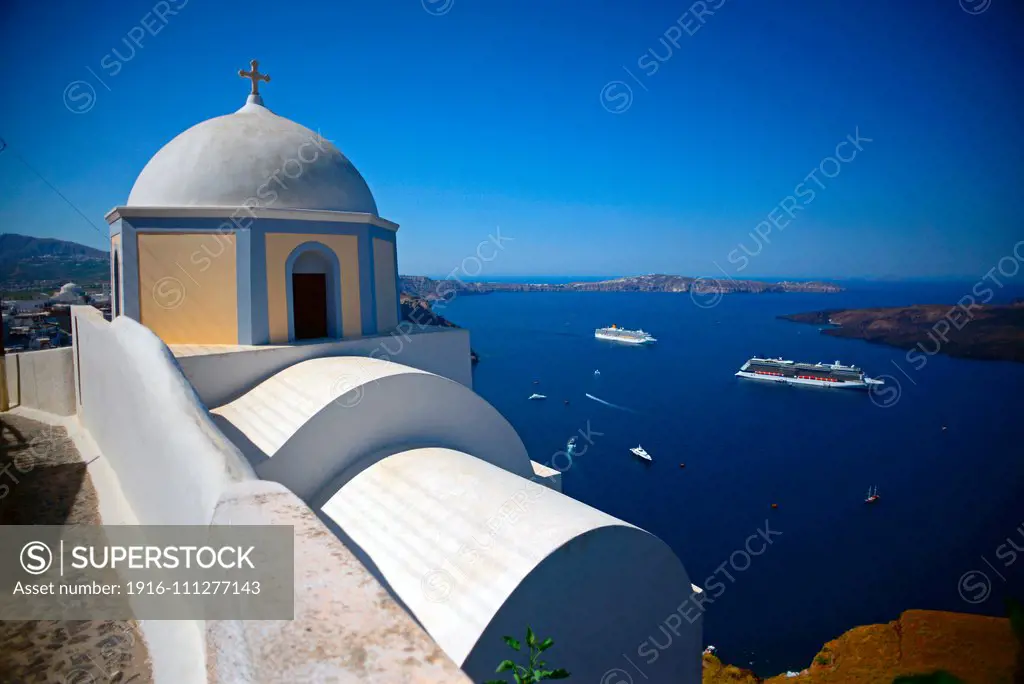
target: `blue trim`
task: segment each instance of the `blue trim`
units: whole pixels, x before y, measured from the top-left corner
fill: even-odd
[[[395,280],[394,295],[395,299],[394,304],[396,308],[396,314],[395,319],[396,323],[396,327],[402,323],[402,317],[400,300],[401,290],[398,267],[397,252],[397,243],[393,241],[393,246],[392,251],[394,263],[394,274]]]
[[[377,226],[367,226],[371,237],[380,239],[394,243],[396,243],[396,234],[395,232],[383,229]]]
[[[122,313],[123,307],[121,296],[123,289],[123,277],[121,273],[121,266],[123,263],[120,246],[115,248],[112,243],[111,248],[111,271],[110,280],[111,302],[111,319],[115,318]]]
[[[340,339],[342,335],[343,327],[341,299],[341,277],[340,264],[336,253],[324,244],[313,241],[307,241],[297,246],[288,256],[285,266],[286,292],[288,331],[288,339],[289,343],[295,342],[292,279],[294,265],[297,259],[304,253],[310,251],[318,252],[327,259],[331,269],[330,277],[327,284],[328,330],[328,337]]]
[[[237,337],[238,344],[252,344],[253,331],[251,318],[252,306],[250,265],[252,256],[249,231],[241,230],[234,233],[236,254],[235,256],[236,274]]]
[[[378,237],[394,240],[395,232],[368,224],[326,221],[315,221],[284,219],[252,219],[246,215],[236,225],[229,219],[191,217],[185,218],[133,218],[135,228],[146,230],[195,231],[207,230],[238,231],[248,230],[254,233],[293,233],[358,235],[370,228]]]
[[[139,270],[136,229],[126,221],[122,221],[121,240],[121,257],[123,310],[120,314],[141,322]]]
[[[247,231],[249,235],[250,246],[249,265],[251,287],[250,298],[252,304],[251,317],[251,330],[252,344],[270,344],[268,291],[267,274],[267,260],[265,234],[261,231]]]

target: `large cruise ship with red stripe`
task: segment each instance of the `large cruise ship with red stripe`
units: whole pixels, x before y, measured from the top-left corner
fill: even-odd
[[[774,359],[755,357],[747,361],[736,374],[737,377],[774,382],[791,385],[801,385],[832,388],[865,389],[878,385],[883,385],[885,381],[867,377],[861,369],[855,366],[846,366],[837,361],[831,364],[823,363],[800,363],[780,358]]]

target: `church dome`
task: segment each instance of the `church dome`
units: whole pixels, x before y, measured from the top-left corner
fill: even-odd
[[[249,102],[235,113],[204,121],[179,134],[156,153],[138,176],[127,202],[127,206],[167,207],[186,206],[239,207],[246,203],[264,208],[320,210],[377,214],[375,201],[364,179],[351,162],[330,142],[313,131],[273,113],[250,98]]]

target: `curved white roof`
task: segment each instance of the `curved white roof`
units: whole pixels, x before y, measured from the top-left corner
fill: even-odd
[[[418,448],[395,454],[374,463],[343,485],[321,508],[349,547],[359,551],[366,566],[395,594],[448,655],[475,681],[486,680],[498,662],[510,655],[501,635],[519,635],[528,625],[555,639],[558,664],[572,672],[572,682],[614,681],[602,675],[621,658],[619,648],[635,648],[653,634],[663,638],[657,628],[693,594],[689,577],[679,560],[665,544],[651,534],[546,487],[524,479],[468,453],[446,448]],[[700,627],[678,617],[672,647],[661,651],[656,667],[646,667],[651,682],[700,682]],[[700,607],[691,610],[699,618]]]
[[[234,113],[201,122],[178,135],[157,152],[139,174],[126,205],[145,207],[238,207],[243,205],[287,209],[323,210],[378,215],[375,201],[365,181],[353,164],[330,142],[318,134],[288,119],[278,116],[260,104],[251,101]]]
[[[380,359],[348,356],[310,359],[285,368],[230,403],[210,410],[215,423],[247,456],[261,478],[280,482],[309,503],[319,495],[329,496],[370,462],[414,445],[444,447],[465,451],[525,478],[534,475],[529,456],[515,430],[497,410],[465,386],[438,375]]]

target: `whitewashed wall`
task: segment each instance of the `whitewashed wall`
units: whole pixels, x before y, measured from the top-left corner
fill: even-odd
[[[213,524],[264,525],[289,525],[295,527],[295,611],[293,620],[263,621],[211,620],[207,634],[208,667],[211,684],[236,684],[255,682],[279,684],[326,682],[350,684],[471,684],[470,680],[372,576],[349,548],[343,545],[302,501],[277,482],[244,482],[228,489],[214,516]]]
[[[110,465],[138,524],[274,524],[295,526],[295,618],[289,621],[143,621],[142,626],[152,660],[156,684],[313,682],[471,684],[459,670],[306,505],[278,483],[259,481],[243,456],[212,423],[203,404],[166,347],[150,330],[123,316],[108,324],[93,307],[73,307],[75,392],[79,420]]]
[[[67,347],[57,349],[33,351],[7,355],[5,360],[8,394],[11,405],[35,409],[61,416],[73,415],[75,411],[75,403],[72,348]]]
[[[73,336],[77,365],[76,382],[79,418],[115,471],[128,501],[141,524],[208,524],[223,489],[233,483],[256,479],[255,473],[237,449],[213,424],[193,388],[182,374],[168,348],[151,331],[133,320],[122,316],[108,324],[94,307],[73,307]]]

